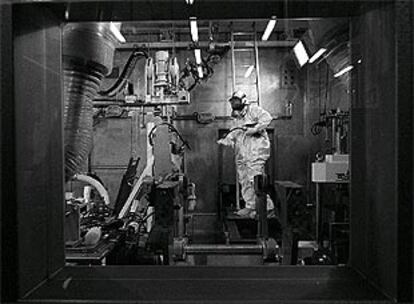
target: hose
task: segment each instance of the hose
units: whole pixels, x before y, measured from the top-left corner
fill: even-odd
[[[74,180],[81,181],[89,184],[95,188],[104,200],[105,204],[108,205],[110,204],[109,195],[107,191],[101,183],[95,179],[87,175],[79,174],[75,174],[73,177]]]
[[[188,149],[191,150],[191,148],[187,141],[184,140],[184,139],[179,132],[175,127],[175,126],[169,123],[165,122],[158,124],[152,128],[148,135],[149,142],[151,146],[153,146],[153,142],[152,138],[155,131],[159,126],[163,125],[167,125],[169,128],[169,130],[175,133],[176,133],[179,138]]]
[[[244,127],[236,127],[232,129],[231,129],[226,133],[224,135],[222,138],[222,139],[226,138],[229,134],[237,130],[246,131],[246,128],[253,127],[257,125],[257,123],[252,123],[250,124],[246,124],[242,126]]]
[[[148,56],[147,52],[140,50],[137,49],[132,52],[127,61],[122,71],[120,76],[118,78],[114,83],[114,84],[107,89],[102,90],[98,92],[100,95],[112,97],[113,96],[120,91],[124,87],[125,83],[131,75],[137,63],[139,58],[142,57],[148,58]]]
[[[314,123],[311,128],[311,133],[316,136],[316,135],[320,134],[323,128],[326,127],[326,121],[319,121],[315,123]]]
[[[233,132],[239,130],[244,131],[246,130],[242,127],[236,127],[230,130],[226,133],[224,135],[221,139],[225,139],[227,136]]]

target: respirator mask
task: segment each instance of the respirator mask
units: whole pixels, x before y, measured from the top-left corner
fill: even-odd
[[[231,104],[232,110],[231,116],[235,118],[238,118],[242,116],[242,112],[246,105],[246,95],[243,93],[237,90],[229,100],[230,104]]]
[[[232,112],[231,115],[234,118],[238,118],[242,116],[242,112],[245,106],[246,105],[242,103],[241,100],[235,102],[231,101]]]

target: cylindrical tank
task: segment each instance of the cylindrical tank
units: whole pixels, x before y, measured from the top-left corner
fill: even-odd
[[[112,70],[116,39],[110,29],[109,23],[79,23],[66,25],[63,31],[63,57],[64,79],[64,133],[65,155],[65,181],[67,181],[78,171],[80,166],[86,161],[92,145],[93,117],[93,106],[92,101],[100,86],[103,77]]]

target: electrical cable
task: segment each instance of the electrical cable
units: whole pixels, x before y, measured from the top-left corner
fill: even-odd
[[[113,96],[117,93],[124,87],[125,83],[131,75],[134,68],[137,63],[139,58],[142,57],[148,58],[148,54],[146,51],[142,50],[135,49],[131,54],[127,60],[127,62],[124,67],[122,71],[120,76],[118,78],[108,89],[102,90],[98,92],[100,95],[112,97]]]
[[[191,150],[191,148],[187,141],[185,140],[184,139],[176,128],[172,124],[165,122],[164,122],[157,125],[152,128],[148,135],[149,142],[152,147],[153,145],[153,139],[152,141],[153,135],[154,133],[157,128],[162,125],[166,125],[168,126],[170,131],[174,132],[188,149]]]

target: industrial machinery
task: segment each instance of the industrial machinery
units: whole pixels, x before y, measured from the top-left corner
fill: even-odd
[[[76,189],[67,189],[65,225],[66,255],[67,262],[94,264],[102,264],[107,262],[140,264],[150,262],[141,260],[146,256],[161,257],[149,263],[169,263],[169,245],[173,236],[185,234],[184,216],[187,199],[191,204],[191,208],[195,208],[195,185],[190,183],[183,172],[182,157],[187,144],[177,130],[166,118],[156,117],[148,120],[146,127],[148,131],[146,167],[137,180],[134,173],[122,182],[134,184],[121,193],[114,209],[110,206],[109,196],[99,178],[80,173],[84,167],[92,147],[93,115],[92,99],[97,96],[114,96],[128,83],[128,79],[139,58],[146,57],[147,88],[146,101],[150,106],[159,105],[169,105],[176,102],[189,103],[189,93],[178,87],[179,79],[179,69],[176,59],[169,59],[168,52],[162,51],[155,53],[155,64],[145,51],[137,49],[133,51],[118,79],[107,89],[99,89],[104,75],[108,75],[112,68],[116,40],[110,24],[100,23],[68,24],[64,30],[64,49],[63,60],[65,72],[65,179],[71,188],[77,182],[77,188],[82,190],[82,195],[74,194]],[[136,161],[129,164],[136,170]],[[158,116],[164,113],[153,109]],[[75,47],[86,44],[85,48]]]
[[[349,191],[348,187],[350,176],[348,147],[347,143],[348,139],[349,113],[337,109],[329,111],[329,114],[324,116],[322,120],[314,124],[312,128],[312,133],[316,135],[320,133],[323,127],[326,130],[325,141],[330,143],[330,147],[325,155],[319,152],[316,157],[316,161],[312,163],[312,181],[315,185],[316,193],[316,240],[321,250],[327,250],[336,259],[332,263],[347,263],[349,240]]]
[[[67,134],[65,150],[66,180],[72,189],[67,189],[65,229],[66,235],[66,259],[67,263],[88,264],[148,264],[169,265],[186,261],[188,255],[211,254],[255,254],[263,261],[275,260],[277,244],[268,234],[266,209],[267,200],[261,176],[255,181],[257,198],[257,236],[254,243],[244,244],[192,244],[188,229],[192,211],[196,208],[196,186],[185,173],[184,154],[191,147],[173,124],[174,105],[190,103],[190,91],[194,86],[186,86],[184,80],[195,75],[189,63],[181,72],[177,60],[166,50],[155,51],[153,58],[146,49],[134,48],[123,69],[113,84],[106,88],[101,88],[100,82],[112,69],[115,43],[109,26],[96,24],[80,25],[69,25],[64,32],[64,43],[67,47],[64,54],[65,76],[65,128]],[[128,116],[132,112],[142,116],[141,127],[146,129],[146,153],[145,166],[140,173],[137,169],[139,159],[131,159],[123,178],[115,204],[110,203],[108,194],[102,182],[90,172],[81,174],[91,150],[93,123],[93,117],[99,119]],[[145,83],[145,100],[138,100],[130,84],[130,77],[140,57],[146,58],[144,75]],[[92,98],[113,97],[121,92],[125,95],[122,106],[110,103],[104,114],[93,109]],[[204,64],[208,75],[212,74],[212,66],[220,56],[213,52]],[[93,48],[78,49],[70,46],[80,44],[81,40],[94,42]]]
[[[338,110],[332,110],[328,115],[324,117],[324,120],[315,123],[311,130],[314,135],[321,133],[321,128],[326,128],[326,133],[325,140],[329,141],[330,138],[331,147],[326,155],[318,154],[316,158],[316,162],[312,163],[312,182],[325,183],[348,180],[349,176],[349,156],[347,153],[347,140],[349,120],[349,113]]]
[[[101,261],[105,257],[105,263],[124,264],[171,264],[172,253],[170,249],[174,240],[184,238],[186,234],[186,228],[185,217],[188,210],[196,207],[195,185],[189,182],[182,170],[182,156],[187,144],[175,128],[170,123],[164,122],[159,118],[147,124],[148,135],[147,140],[148,148],[146,167],[122,201],[118,201],[113,211],[100,204],[102,197],[107,201],[107,194],[102,191],[103,187],[100,183],[94,180],[93,184],[100,194],[91,200],[85,193],[84,198],[76,199],[68,197],[67,204],[68,210],[67,219],[67,227],[72,225],[72,233],[68,232],[67,245],[67,261],[81,262],[86,260],[89,264],[93,259]],[[76,233],[76,228],[79,232],[77,243],[69,238]],[[86,177],[78,180],[90,182]]]
[[[148,264],[169,265],[188,261],[187,256],[204,255],[256,255],[264,261],[275,261],[278,246],[275,240],[269,236],[266,209],[267,198],[264,189],[264,183],[259,175],[255,181],[257,198],[257,234],[255,243],[192,244],[188,226],[192,212],[196,206],[196,193],[195,184],[190,182],[183,169],[183,157],[186,150],[190,148],[175,126],[155,116],[153,122],[147,122],[147,157],[146,166],[142,173],[134,179],[133,186],[128,190],[129,194],[116,204],[113,210],[109,210],[102,202],[108,196],[102,190],[102,186],[97,182],[92,183],[86,179],[77,179],[93,185],[98,192],[92,200],[89,196],[90,190],[85,190],[83,198],[76,199],[69,197],[67,201],[68,215],[67,225],[72,226],[73,235],[79,230],[77,243],[70,239],[68,233],[67,246],[67,262],[98,264]],[[130,166],[137,165],[130,162]]]
[[[182,87],[179,82],[180,78],[180,71],[177,58],[169,58],[169,54],[168,51],[157,51],[155,54],[155,58],[148,58],[146,62],[145,73],[146,88],[145,103],[154,104],[165,104],[188,103],[190,102],[190,93]]]

